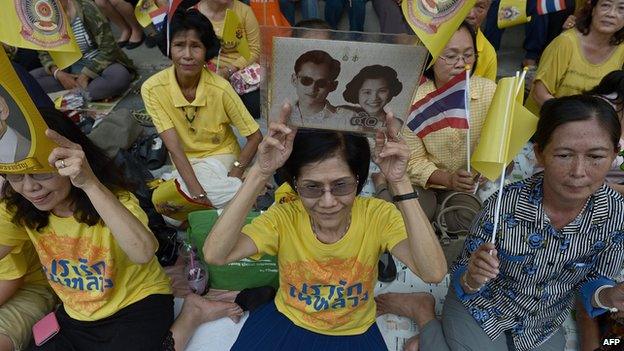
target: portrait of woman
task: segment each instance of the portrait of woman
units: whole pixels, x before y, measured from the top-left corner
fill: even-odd
[[[397,72],[389,66],[375,65],[363,67],[357,74],[347,85],[343,93],[343,97],[345,101],[356,105],[355,110],[356,114],[351,120],[351,125],[363,127],[366,130],[373,129],[383,122],[388,111],[384,110],[385,106],[396,96],[400,94],[403,88],[403,84],[399,81]]]

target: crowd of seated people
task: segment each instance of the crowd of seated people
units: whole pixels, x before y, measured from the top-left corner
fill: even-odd
[[[581,351],[604,350],[603,337],[622,337],[624,302],[624,175],[622,168],[624,89],[624,0],[580,1],[555,17],[541,17],[528,27],[525,48],[535,71],[526,105],[540,119],[530,144],[539,172],[503,188],[500,231],[492,233],[496,214],[496,196],[485,199],[477,214],[454,218],[469,230],[459,256],[448,259],[432,224],[444,199],[456,193],[472,194],[485,179],[466,169],[466,149],[475,150],[496,88],[499,42],[491,43],[490,14],[498,10],[498,1],[478,0],[426,71],[412,99],[415,103],[470,67],[470,145],[466,145],[466,130],[446,127],[421,138],[405,129],[384,106],[402,90],[395,70],[382,64],[364,67],[343,91],[344,100],[354,105],[332,106],[325,98],[339,84],[331,71],[341,63],[320,50],[306,52],[290,80],[300,99],[284,105],[261,132],[259,90],[237,92],[230,79],[261,60],[260,25],[249,5],[237,0],[185,1],[169,20],[169,35],[158,37],[172,65],[147,77],[141,88],[141,100],[169,154],[173,168],[153,191],[155,202],[146,206],[137,195],[137,186],[66,116],[55,108],[44,93],[83,89],[93,101],[119,98],[132,86],[138,71],[126,52],[141,46],[146,37],[131,10],[139,1],[105,0],[60,0],[83,58],[61,70],[47,52],[38,52],[40,67],[27,71],[21,64],[23,50],[5,46],[21,79],[49,128],[44,134],[56,145],[48,157],[51,173],[0,174],[0,350],[184,350],[200,324],[228,317],[237,324],[246,310],[251,310],[231,350],[387,350],[375,317],[388,313],[410,318],[420,329],[404,346],[404,350],[565,350],[564,321],[574,307]],[[194,293],[185,294],[181,312],[175,315],[173,282],[155,256],[159,243],[147,222],[152,208],[183,223],[188,213],[170,205],[180,201],[221,212],[198,253],[207,264],[221,266],[273,255],[277,260],[279,286],[273,294],[243,292],[238,296],[262,301],[251,308],[241,298],[209,299]],[[442,315],[436,317],[434,297],[426,292],[375,294],[380,257],[386,251],[424,282],[435,284],[451,275]],[[302,27],[335,29],[346,8],[351,31],[364,31],[366,1],[326,0],[324,22],[316,0],[301,1]],[[335,115],[369,114],[379,120],[374,138],[334,131],[294,128],[288,119],[329,112]],[[384,33],[412,33],[397,1],[372,0]],[[256,208],[256,200],[276,178],[293,191],[288,201],[279,201],[248,223],[248,213]],[[233,43],[222,40],[226,11],[236,13],[251,56],[243,56]],[[32,325],[52,312],[59,325],[57,333],[41,345],[34,345]],[[288,21],[295,24],[294,0],[278,1]],[[378,189],[374,197],[363,196],[362,190],[371,175]],[[328,74],[303,81],[304,71],[319,67]],[[314,101],[302,101],[306,89],[321,90]],[[301,40],[332,39],[313,30]],[[0,116],[10,107],[0,96]],[[0,146],[7,127],[0,119]],[[542,43],[529,55],[527,43]],[[116,40],[108,20],[119,29]],[[373,162],[380,173],[368,174]]]

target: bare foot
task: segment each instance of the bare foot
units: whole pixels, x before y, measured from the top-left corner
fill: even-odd
[[[185,297],[185,301],[181,311],[180,316],[186,316],[197,323],[198,325],[225,317],[229,317],[237,324],[243,313],[242,309],[237,304],[230,302],[208,300],[196,294],[190,294]]]
[[[419,335],[416,335],[407,340],[403,347],[403,351],[418,351],[419,349]]]
[[[380,295],[375,298],[377,305],[377,314],[381,315],[389,313],[409,318],[415,321],[421,329],[426,323],[435,318],[435,301],[432,295],[428,293],[386,293]]]

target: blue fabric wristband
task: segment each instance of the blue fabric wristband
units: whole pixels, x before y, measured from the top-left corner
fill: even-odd
[[[597,279],[591,280],[583,284],[580,289],[580,293],[582,300],[584,306],[587,313],[593,318],[602,314],[606,313],[608,310],[601,308],[594,307],[592,304],[594,295],[597,289],[602,286],[607,285],[616,285],[615,281],[600,275]]]

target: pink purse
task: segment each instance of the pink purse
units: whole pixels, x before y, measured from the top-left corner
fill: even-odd
[[[55,313],[56,312],[52,312],[43,317],[43,318],[33,325],[32,329],[33,333],[33,336],[36,346],[40,346],[47,342],[53,337],[60,331],[60,327],[56,318]]]
[[[260,84],[262,76],[262,67],[257,63],[253,63],[253,64],[235,72],[230,76],[230,82],[236,92],[240,95],[254,91],[259,89]]]

